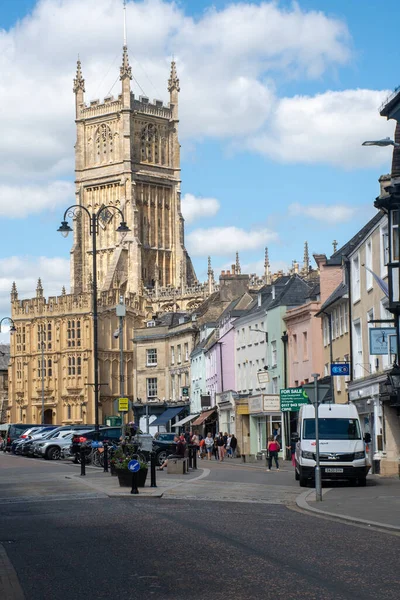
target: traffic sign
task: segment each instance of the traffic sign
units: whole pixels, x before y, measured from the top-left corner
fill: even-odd
[[[121,412],[128,412],[129,408],[129,399],[127,398],[119,398],[118,401],[118,411]]]
[[[301,405],[309,403],[308,397],[304,390],[299,387],[297,388],[289,388],[280,390],[280,408],[281,412],[299,411]]]
[[[331,366],[331,376],[349,376],[350,374],[350,364],[348,363],[332,363]]]
[[[140,463],[136,460],[132,459],[128,464],[128,470],[131,472],[138,472],[140,469]]]

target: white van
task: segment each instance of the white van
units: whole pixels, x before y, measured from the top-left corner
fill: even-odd
[[[366,477],[370,467],[367,461],[365,443],[369,443],[370,437],[368,433],[363,440],[357,408],[352,404],[320,404],[318,413],[319,435],[320,443],[319,447],[321,475],[321,480],[340,479],[352,480],[360,486],[366,486]],[[296,445],[295,462],[295,477],[299,482],[301,487],[305,487],[309,481],[315,479],[315,454],[316,450],[315,429],[315,407],[311,405],[303,405],[300,409],[298,425],[298,441]]]

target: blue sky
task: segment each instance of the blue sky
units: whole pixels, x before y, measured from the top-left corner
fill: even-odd
[[[393,135],[394,125],[380,117],[378,109],[386,93],[399,84],[397,24],[400,8],[394,0],[368,2],[329,1],[269,2],[180,1],[174,5],[166,0],[128,1],[128,48],[135,78],[150,98],[161,96],[167,102],[168,63],[175,54],[181,85],[180,110],[180,135],[182,147],[182,192],[187,219],[186,239],[199,279],[204,279],[209,253],[216,273],[234,262],[235,249],[239,250],[242,264],[253,272],[262,270],[264,247],[268,246],[272,266],[278,268],[303,258],[303,243],[307,239],[311,252],[331,254],[334,238],[342,245],[374,213],[373,200],[379,193],[377,178],[390,170],[391,149],[360,148],[361,141]],[[64,208],[73,202],[74,97],[71,90],[76,58],[80,52],[86,84],[86,101],[119,91],[118,72],[122,46],[121,0],[17,0],[0,0],[0,59],[2,75],[0,93],[6,118],[0,143],[2,158],[0,194],[2,233],[0,264],[0,300],[4,316],[9,314],[9,291],[15,278],[21,298],[33,295],[37,278],[42,277],[45,295],[59,293],[63,284],[68,288],[69,243],[56,233]]]

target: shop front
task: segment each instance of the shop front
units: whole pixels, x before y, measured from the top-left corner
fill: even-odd
[[[232,391],[225,391],[227,392],[216,393],[216,403],[218,411],[218,424],[219,431],[230,433],[236,435],[235,420],[235,405],[236,393]]]
[[[253,396],[248,399],[249,414],[250,420],[250,453],[255,455],[266,452],[269,438],[272,436],[277,439],[281,447],[280,456],[284,456],[285,441],[282,414],[280,410],[280,399],[279,395],[262,394],[262,395]]]
[[[379,474],[380,470],[381,461],[384,456],[383,421],[382,406],[380,399],[380,380],[385,381],[387,377],[385,374],[371,379],[357,380],[350,382],[348,386],[349,399],[357,408],[360,418],[360,422],[363,436],[368,432],[371,436],[371,442],[366,445],[366,451],[368,455],[371,466],[371,472]]]
[[[248,400],[247,398],[241,398],[237,400],[235,408],[235,426],[236,432],[235,434],[238,441],[237,456],[250,454],[250,422]]]

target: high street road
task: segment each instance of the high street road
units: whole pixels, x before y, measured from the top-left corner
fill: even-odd
[[[224,464],[198,464],[211,470],[208,476],[172,489],[161,497],[110,497],[81,482],[73,465],[23,459],[0,454],[0,570],[0,580],[4,586],[6,572],[11,586],[0,600],[70,600],[74,598],[97,599],[145,599],[168,600],[178,598],[252,600],[274,599],[297,600],[397,599],[400,582],[398,563],[399,536],[313,516],[298,511],[293,501],[299,491],[290,472],[266,473],[261,469]],[[246,500],[247,489],[251,489],[255,499]]]

